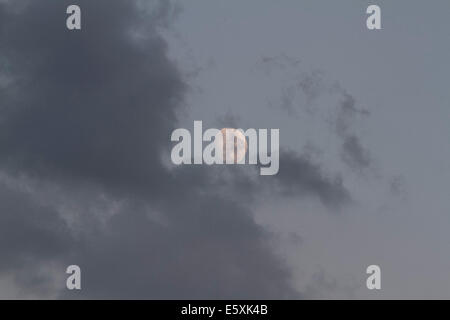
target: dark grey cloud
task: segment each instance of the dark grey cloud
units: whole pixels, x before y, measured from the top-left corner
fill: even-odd
[[[62,298],[278,298],[301,297],[292,287],[289,269],[271,247],[272,236],[253,220],[252,206],[269,187],[279,195],[316,198],[331,210],[338,210],[352,201],[339,176],[328,176],[323,168],[306,156],[282,151],[279,174],[270,178],[245,174],[240,167],[180,167],[169,170],[161,155],[170,150],[169,135],[178,125],[177,112],[184,108],[184,99],[189,87],[175,63],[168,58],[168,47],[158,30],[168,26],[180,10],[166,1],[151,1],[151,10],[141,10],[150,3],[129,1],[76,1],[82,9],[82,31],[68,31],[65,26],[65,9],[72,1],[42,1],[0,2],[0,59],[4,66],[0,83],[0,170],[12,179],[25,176],[30,180],[53,185],[81,211],[76,230],[66,222],[67,214],[53,199],[50,188],[45,199],[4,186],[0,187],[0,240],[0,275],[12,275],[23,292],[44,296],[55,289],[47,284],[50,280],[41,270],[35,271],[34,265],[59,265],[63,275],[66,265],[79,263],[83,272],[83,290],[79,292],[60,292]],[[104,223],[93,215],[96,199],[103,197],[125,204],[112,215],[102,212]],[[238,118],[229,115],[218,122],[238,126]],[[317,88],[304,82],[313,100]],[[293,65],[299,64],[298,60],[286,58]]]
[[[321,108],[322,101],[318,102],[322,96],[331,96],[334,98],[324,103],[332,103],[331,110],[331,118],[325,118],[330,125],[334,134],[342,141],[341,151],[341,160],[353,170],[360,172],[370,167],[372,160],[367,149],[363,145],[360,138],[356,133],[354,129],[355,123],[370,115],[370,112],[362,108],[358,107],[354,96],[349,93],[338,83],[329,83],[325,78],[325,74],[318,70],[306,71],[300,60],[284,55],[272,57],[263,57],[256,66],[262,69],[265,75],[270,77],[275,73],[287,74],[282,79],[280,91],[280,99],[278,103],[269,103],[274,107],[280,108],[286,111],[290,116],[299,117],[301,112],[305,112],[310,116],[314,116],[317,110]]]
[[[3,116],[5,120],[1,126],[0,151],[4,156],[1,160],[4,166],[26,170],[38,176],[53,177],[92,182],[124,189],[148,189],[154,186],[153,180],[163,179],[157,155],[165,145],[175,120],[174,112],[182,97],[184,84],[174,65],[166,57],[167,50],[165,41],[154,32],[158,17],[147,20],[140,16],[139,11],[130,3],[123,1],[113,2],[99,2],[94,5],[84,1],[78,2],[83,8],[83,27],[81,31],[69,32],[64,25],[66,1],[56,3],[44,2],[31,2],[25,9],[2,20],[1,37],[2,56],[11,66],[12,72],[17,80],[2,91]],[[8,9],[3,6],[3,13]]]
[[[331,176],[327,175],[321,167],[313,162],[307,154],[301,155],[288,151],[283,151],[280,156],[280,170],[276,178],[281,192],[286,195],[291,196],[309,196],[318,197],[320,201],[332,211],[339,210],[344,206],[351,203],[351,196],[349,192],[343,184],[343,180],[339,175]]]
[[[369,151],[362,145],[361,140],[356,134],[353,129],[354,122],[360,117],[364,117],[371,114],[366,110],[357,108],[355,98],[339,86],[336,86],[336,90],[341,94],[341,100],[338,105],[338,109],[336,113],[335,126],[337,135],[342,139],[341,158],[345,164],[349,166],[352,169],[360,173],[371,166],[372,160]]]
[[[348,93],[337,84],[334,89],[339,92],[340,100],[337,107],[336,118],[336,131],[339,136],[344,137],[349,135],[352,129],[352,126],[358,116],[366,116],[370,114],[367,110],[356,108],[356,101],[354,97]]]
[[[342,146],[342,153],[341,155],[343,160],[346,164],[352,168],[357,169],[363,169],[369,167],[371,163],[370,155],[369,155],[367,150],[361,145],[359,138],[355,135],[346,136],[344,142]]]
[[[165,208],[166,217],[163,224],[146,218],[148,212],[138,207],[126,208],[126,213],[117,215],[108,221],[107,233],[86,243],[85,251],[79,252],[75,259],[84,269],[85,291],[89,297],[98,298],[107,296],[115,298],[177,298],[181,299],[228,298],[285,298],[299,297],[290,287],[286,275],[288,271],[272,254],[267,240],[268,234],[254,223],[249,212],[246,208],[222,198],[207,195],[203,197],[197,196],[193,199],[176,199],[170,208]],[[72,293],[66,293],[65,297],[72,297]]]
[[[0,262],[0,268],[18,267],[22,258],[30,257],[33,259],[45,259],[51,257],[64,251],[66,241],[67,226],[54,209],[42,206],[30,200],[25,193],[14,191],[2,185],[0,195],[0,208],[1,212],[0,219],[1,223],[0,246],[0,250],[2,254],[2,259]],[[39,239],[41,242],[34,242],[34,239]]]
[[[56,257],[60,259],[66,256],[67,248],[75,245],[76,241],[72,237],[68,226],[55,209],[41,204],[30,197],[27,193],[14,189],[1,182],[0,185],[0,275],[10,275],[17,284],[24,289],[25,295],[34,294],[50,294],[54,284],[52,271],[49,267],[46,272],[41,272],[43,268],[52,263]],[[0,296],[7,294],[0,287]]]
[[[80,1],[76,3],[82,8],[82,30],[70,32],[65,27],[65,10],[70,1],[31,1],[18,10],[13,10],[5,3],[0,4],[0,56],[10,67],[8,75],[10,82],[1,88],[0,163],[3,172],[12,177],[26,176],[32,180],[55,184],[70,197],[72,190],[87,189],[127,202],[126,206],[100,226],[96,218],[84,214],[82,224],[83,232],[76,234],[63,223],[55,206],[44,209],[27,203],[26,196],[15,196],[2,189],[2,198],[14,200],[2,202],[1,219],[5,219],[3,226],[12,230],[2,234],[2,272],[15,273],[15,264],[58,261],[62,265],[79,264],[83,271],[83,290],[79,293],[63,292],[61,297],[130,298],[282,298],[298,296],[289,283],[290,273],[270,247],[270,235],[255,223],[248,205],[216,193],[210,170],[188,167],[171,171],[162,163],[161,154],[169,149],[170,132],[177,126],[176,111],[181,108],[186,85],[176,66],[167,57],[167,45],[157,31],[167,23],[167,2],[155,2],[156,9],[146,16],[130,1]],[[26,285],[39,277],[29,268],[27,281],[16,283],[25,291],[43,295],[43,287]],[[227,182],[241,184],[243,189],[252,186],[245,180]],[[155,221],[149,217],[155,212],[162,216],[161,221]],[[79,197],[80,202],[89,201]]]

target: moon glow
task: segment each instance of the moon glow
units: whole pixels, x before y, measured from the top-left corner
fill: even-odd
[[[235,164],[239,163],[245,159],[246,152],[248,147],[247,143],[246,138],[242,132],[236,129],[232,128],[223,128],[216,137],[218,145],[218,148],[222,148],[223,152],[223,162],[226,163],[227,161],[227,157]]]

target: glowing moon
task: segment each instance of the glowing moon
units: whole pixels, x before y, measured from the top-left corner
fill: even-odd
[[[223,162],[226,163],[227,155],[235,164],[240,162],[245,159],[246,152],[248,147],[246,139],[242,132],[233,128],[224,128],[220,130],[222,137],[223,138],[217,137],[218,148],[222,148],[223,152]]]

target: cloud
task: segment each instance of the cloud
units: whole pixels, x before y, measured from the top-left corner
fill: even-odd
[[[313,275],[311,281],[305,288],[305,295],[312,299],[324,299],[328,298],[335,299],[344,299],[355,298],[355,292],[360,286],[356,284],[354,280],[350,281],[346,284],[342,284],[334,277],[326,273],[322,267],[319,267],[317,271]]]
[[[129,208],[109,220],[106,228],[107,232],[88,241],[84,251],[77,251],[75,260],[83,267],[86,295],[91,298],[109,297],[116,298],[158,298],[179,299],[268,298],[290,298],[297,297],[295,291],[291,289],[286,276],[288,271],[271,253],[266,232],[255,224],[246,208],[219,197],[206,196],[190,199],[178,198],[169,208],[165,207],[165,219],[163,223],[158,223],[147,218],[148,210],[139,207]],[[71,293],[67,292],[63,297],[72,297]]]
[[[5,89],[2,116],[5,120],[1,128],[0,151],[7,156],[2,158],[2,165],[17,169],[24,168],[35,175],[93,182],[125,189],[136,188],[144,189],[153,187],[152,181],[161,177],[157,155],[164,148],[172,125],[176,122],[174,111],[182,99],[184,84],[176,68],[167,58],[167,48],[163,39],[156,34],[153,21],[149,22],[140,16],[135,6],[124,1],[115,3],[99,2],[94,5],[84,2],[79,2],[83,10],[83,29],[79,32],[69,32],[60,21],[66,5],[64,1],[56,5],[49,2],[32,3],[17,15],[11,15],[3,21],[1,45],[4,57],[12,67],[12,71],[18,79]],[[145,38],[136,38],[131,35],[137,30],[145,30]]]
[[[4,81],[0,81],[0,209],[0,240],[0,277],[12,277],[22,296],[77,298],[226,298],[242,299],[303,297],[293,286],[289,268],[271,247],[272,235],[254,221],[253,203],[264,196],[265,187],[282,196],[316,198],[333,212],[352,202],[351,196],[338,175],[332,176],[305,154],[281,152],[279,174],[270,178],[250,175],[238,167],[206,167],[190,166],[170,168],[161,155],[171,149],[170,134],[178,125],[177,113],[182,109],[189,86],[175,63],[168,58],[168,47],[159,30],[168,26],[180,10],[165,1],[142,2],[126,1],[77,1],[82,10],[82,31],[68,31],[64,24],[65,10],[71,1],[27,1],[12,9],[12,3],[0,3],[0,61],[8,66]],[[64,291],[65,266],[79,263],[83,276],[83,291]],[[302,82],[310,100],[316,98],[319,86]],[[19,181],[24,177],[26,182],[13,190],[5,181]],[[291,65],[299,65],[299,60],[286,58]],[[221,122],[237,122],[230,115]],[[141,11],[143,5],[151,8]]]
[[[342,178],[338,175],[334,177],[330,177],[325,174],[320,166],[312,162],[310,158],[306,155],[301,155],[288,151],[283,151],[280,156],[280,170],[278,175],[276,175],[278,186],[283,194],[291,196],[315,196],[319,198],[321,202],[331,210],[338,210],[344,206],[351,203],[351,196],[349,192],[343,184]]]
[[[13,189],[3,182],[0,185],[0,277],[9,276],[12,280],[24,293],[19,297],[43,297],[54,296],[56,290],[62,287],[62,282],[59,286],[55,281],[54,268],[59,263],[55,260],[60,259],[66,255],[68,247],[72,246],[75,242],[66,223],[53,208],[41,204],[35,201],[25,192]],[[0,298],[18,298],[0,287]]]
[[[170,170],[162,163],[161,154],[168,150],[170,133],[177,125],[176,111],[182,108],[187,86],[175,64],[168,59],[167,44],[157,31],[168,21],[166,14],[172,11],[163,6],[144,14],[130,1],[77,1],[82,10],[82,31],[71,31],[65,29],[64,14],[69,1],[29,1],[22,9],[12,10],[5,2],[0,5],[0,39],[1,57],[10,67],[9,82],[1,88],[0,139],[0,169],[12,180],[25,176],[36,184],[24,185],[23,190],[42,186],[41,195],[30,198],[26,193],[12,194],[2,188],[0,197],[5,199],[0,215],[8,231],[2,234],[2,271],[7,275],[13,274],[26,263],[32,267],[38,261],[46,266],[80,264],[83,274],[83,290],[79,292],[60,292],[62,298],[276,298],[297,297],[298,293],[291,287],[289,270],[270,247],[271,236],[253,220],[250,203],[239,203],[231,197],[221,196],[214,188],[214,171],[192,167]],[[46,296],[49,289],[32,283],[42,283],[39,272],[26,268],[27,281],[16,281],[22,292]],[[103,224],[87,205],[104,196],[122,204],[112,215],[103,211]],[[52,200],[52,190],[59,190],[81,216],[71,215],[70,210]],[[77,224],[82,230],[76,230],[65,223],[66,219],[81,219]],[[230,190],[240,180],[231,180]],[[243,189],[248,181],[242,178]],[[83,196],[83,189],[92,194]]]
[[[349,166],[356,169],[363,169],[369,167],[371,163],[371,160],[367,150],[362,147],[360,141],[358,137],[354,135],[350,135],[345,138],[342,148],[342,158],[345,163]]]
[[[340,156],[343,162],[351,169],[360,173],[371,166],[372,160],[356,132],[355,123],[370,115],[369,111],[358,107],[354,96],[352,95],[338,83],[330,83],[326,78],[324,72],[318,70],[306,71],[300,60],[284,55],[272,57],[264,57],[258,62],[257,67],[262,70],[265,76],[272,77],[277,77],[277,83],[281,83],[279,101],[270,101],[271,105],[286,111],[289,116],[299,118],[303,111],[314,121],[318,120],[313,116],[320,114],[319,119],[327,121],[332,131],[341,142]]]
[[[354,132],[352,125],[358,116],[368,116],[370,113],[366,110],[357,108],[355,98],[337,85],[337,90],[341,93],[342,97],[337,111],[336,122],[336,133],[343,141],[341,149],[341,158],[346,165],[357,172],[361,172],[366,169],[370,168],[372,161],[369,151],[362,145],[359,137]]]

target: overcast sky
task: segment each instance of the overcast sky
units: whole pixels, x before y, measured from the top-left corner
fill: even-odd
[[[450,298],[450,148],[450,91],[448,87],[450,46],[449,1],[399,1],[271,1],[267,0],[227,1],[52,1],[0,0],[0,298],[205,298],[272,298]],[[170,159],[172,130],[179,128],[193,129],[193,120],[203,120],[203,128],[280,128],[280,170],[276,176],[260,176],[256,166],[174,166]],[[82,271],[82,291],[66,290],[66,266],[78,264]],[[66,7],[78,3],[82,12],[82,30],[70,31],[66,28]],[[381,6],[382,31],[366,29],[366,9],[371,3]],[[366,289],[366,267],[373,264],[381,266],[381,290]]]

